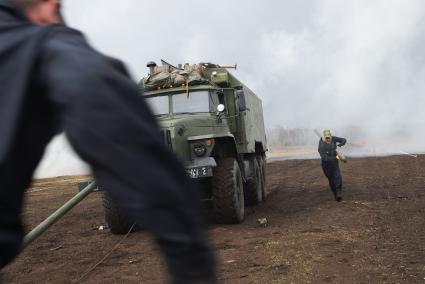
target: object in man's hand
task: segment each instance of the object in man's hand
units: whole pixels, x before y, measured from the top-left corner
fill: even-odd
[[[337,152],[337,159],[343,162],[344,163],[348,162],[347,161],[347,160],[346,156],[342,153],[338,151]]]

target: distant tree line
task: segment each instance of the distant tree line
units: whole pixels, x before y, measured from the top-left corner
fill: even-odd
[[[267,136],[269,148],[274,149],[281,149],[285,147],[294,146],[308,146],[315,145],[319,139],[314,132],[313,129],[301,128],[287,128],[282,126],[278,126],[278,127],[267,129]]]
[[[276,127],[267,129],[267,137],[268,145],[270,149],[282,149],[286,147],[297,146],[313,146],[317,145],[319,138],[316,133],[315,135],[314,129],[308,128],[291,128],[280,126]],[[351,146],[363,146],[368,143],[367,134],[364,127],[355,126],[351,125],[351,126],[340,127],[332,130],[335,135],[346,138]],[[318,130],[321,135],[322,130]]]

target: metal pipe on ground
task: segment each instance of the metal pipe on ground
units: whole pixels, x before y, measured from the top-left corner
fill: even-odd
[[[76,195],[45,220],[37,226],[24,237],[22,245],[20,250],[24,250],[25,248],[39,237],[50,227],[55,223],[69,211],[79,203],[91,193],[96,187],[96,183],[97,182],[93,181]]]

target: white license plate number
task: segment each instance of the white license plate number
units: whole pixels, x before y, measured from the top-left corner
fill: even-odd
[[[197,178],[210,176],[210,171],[209,167],[201,167],[197,168],[189,169],[187,171],[190,178]]]

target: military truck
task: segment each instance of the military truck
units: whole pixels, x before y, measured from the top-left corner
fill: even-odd
[[[266,158],[267,144],[263,117],[262,102],[251,90],[228,71],[229,67],[237,67],[205,63],[175,67],[163,61],[162,67],[149,61],[150,74],[140,82],[140,86],[159,123],[164,143],[179,157],[185,166],[188,175],[193,181],[202,185],[202,199],[207,205],[210,218],[215,222],[235,224],[243,222],[245,214],[245,205],[255,205],[263,201],[267,195],[266,178]],[[104,199],[106,219],[113,233],[125,233],[130,225],[112,202],[106,195]]]

